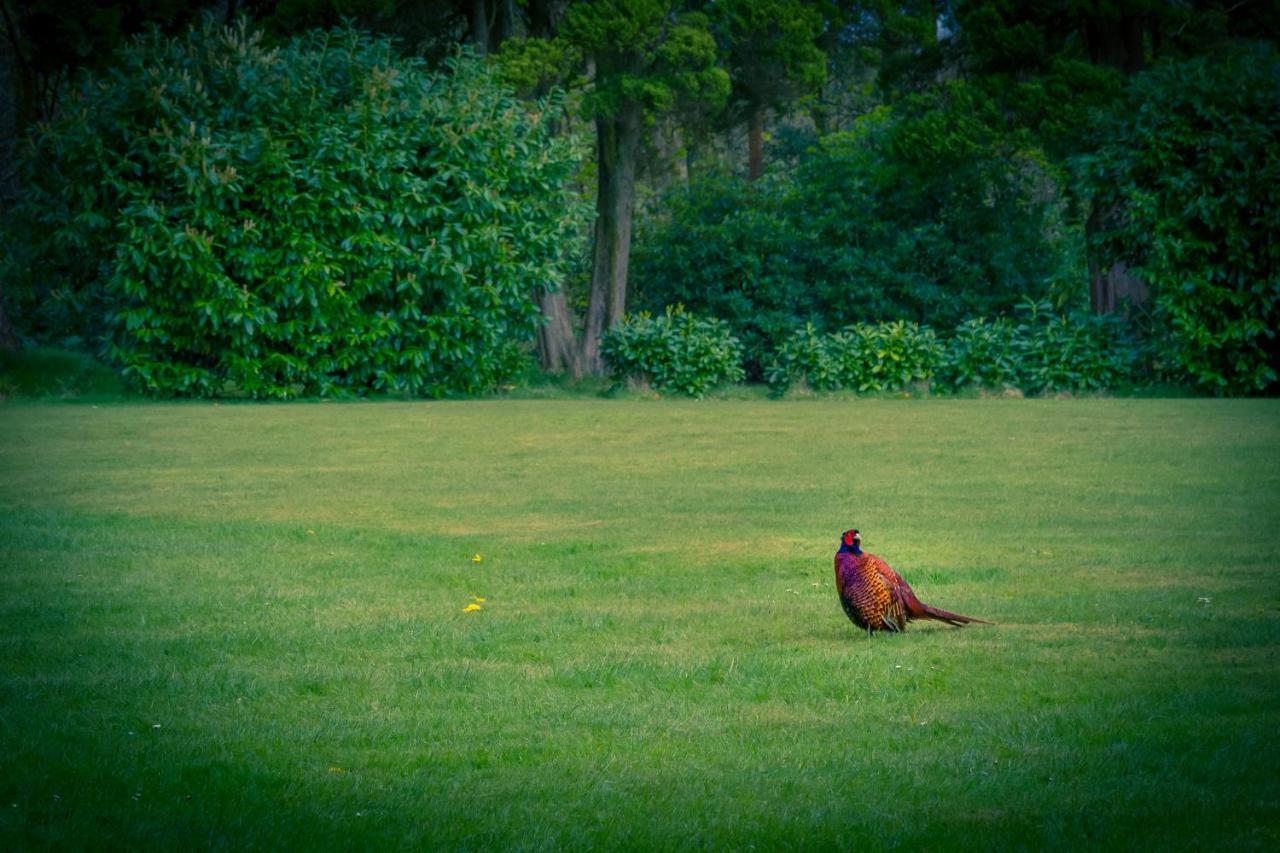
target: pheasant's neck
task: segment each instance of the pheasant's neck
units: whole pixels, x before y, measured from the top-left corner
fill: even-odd
[[[840,553],[850,553],[860,556],[864,553],[863,552],[858,544],[850,545],[842,544],[839,550]]]

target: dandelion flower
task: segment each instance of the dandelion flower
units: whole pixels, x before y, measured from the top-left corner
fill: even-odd
[[[484,597],[474,596],[473,597],[474,602],[479,603],[485,603],[486,599]]]
[[[480,563],[483,558],[478,552],[472,558],[472,562],[476,563]]]
[[[478,604],[473,602],[469,604],[463,608],[463,612],[476,612],[481,611],[482,607]]]

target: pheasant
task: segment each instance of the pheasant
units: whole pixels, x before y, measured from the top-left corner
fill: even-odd
[[[918,619],[930,619],[944,622],[958,627],[968,623],[993,624],[982,620],[938,609],[921,602],[908,585],[890,566],[877,556],[862,551],[859,530],[851,529],[843,532],[841,546],[835,555],[835,570],[837,590],[845,612],[856,625],[868,631],[887,630],[896,632],[905,630],[907,622]]]

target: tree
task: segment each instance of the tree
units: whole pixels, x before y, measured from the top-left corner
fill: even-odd
[[[619,322],[625,313],[637,160],[644,125],[671,107],[678,93],[692,93],[711,104],[722,103],[729,90],[728,74],[716,65],[716,49],[705,15],[681,12],[677,0],[593,0],[569,8],[561,28],[561,37],[582,52],[590,68],[591,88],[584,103],[596,126],[597,187],[591,282],[581,342],[569,369],[574,373],[602,374],[604,367],[600,352],[600,338],[605,329]]]
[[[0,0],[0,30],[3,34],[2,56],[13,88],[7,104],[12,111],[0,132],[0,159],[6,164],[0,172],[0,210],[6,207],[18,190],[17,175],[10,167],[17,144],[34,124],[55,115],[64,87],[79,68],[99,66],[126,36],[152,24],[171,30],[188,21],[195,10],[177,0],[129,0],[125,2],[105,2],[101,0]],[[16,349],[19,343],[7,313],[4,283],[0,281],[0,350]]]
[[[826,78],[826,58],[816,43],[823,30],[823,18],[812,5],[795,0],[723,0],[712,7],[716,30],[733,85],[734,97],[748,124],[748,177],[755,181],[763,172],[763,133],[766,113],[799,96],[816,92]]]
[[[1101,220],[1097,243],[1103,262],[1122,261],[1131,265],[1153,288],[1154,314],[1169,365],[1216,393],[1258,393],[1275,387],[1280,370],[1280,150],[1280,55],[1271,44],[1252,43],[1182,62],[1165,62],[1136,77],[1125,98],[1098,119],[1092,153],[1077,158],[1076,165],[1098,208],[1113,213]]]

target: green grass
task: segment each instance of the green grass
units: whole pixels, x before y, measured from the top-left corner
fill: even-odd
[[[532,401],[362,404],[0,405],[0,847],[255,848],[851,848],[1271,848],[1280,842],[1280,407],[1275,400]],[[928,603],[999,622],[993,627],[914,626],[903,636],[867,638],[849,625],[834,596],[830,562],[840,529],[855,524]],[[480,613],[461,612],[476,595],[487,599]]]

